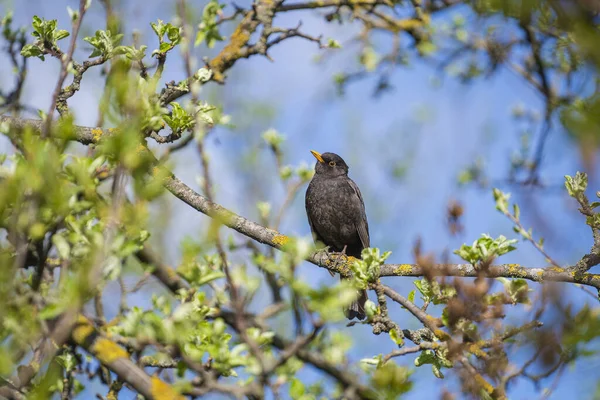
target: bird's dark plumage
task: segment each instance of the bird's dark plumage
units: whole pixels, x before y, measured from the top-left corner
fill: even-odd
[[[363,200],[359,188],[348,176],[348,166],[341,157],[333,153],[319,153],[311,151],[317,160],[315,167],[315,174],[310,183],[306,193],[305,204],[309,222],[314,239],[329,247],[329,251],[338,252],[345,252],[346,255],[361,259],[361,253],[364,248],[370,247],[369,229]],[[360,290],[356,301],[351,304],[345,312],[346,318],[351,319],[356,318],[365,319],[365,303],[368,298],[365,290]]]

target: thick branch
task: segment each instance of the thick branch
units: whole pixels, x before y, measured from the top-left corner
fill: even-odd
[[[89,320],[83,316],[79,316],[78,321],[72,334],[73,341],[86,350],[100,361],[105,366],[117,375],[120,379],[128,384],[147,399],[165,399],[182,400],[185,398],[180,395],[169,385],[155,376],[150,376],[129,359],[129,355],[126,350],[110,340],[101,336],[95,329]]]

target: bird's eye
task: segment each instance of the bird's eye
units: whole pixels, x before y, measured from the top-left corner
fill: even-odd
[[[336,166],[336,162],[334,161],[330,161],[329,164],[329,166]]]

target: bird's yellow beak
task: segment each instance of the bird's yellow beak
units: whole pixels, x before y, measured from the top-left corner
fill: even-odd
[[[324,163],[324,161],[320,153],[317,152],[313,150],[311,150],[312,155],[321,163]]]

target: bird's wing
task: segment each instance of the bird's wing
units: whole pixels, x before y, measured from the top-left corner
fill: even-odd
[[[359,218],[355,221],[356,226],[363,248],[367,248],[370,247],[370,243],[369,230],[367,218],[363,199],[360,191],[358,187],[355,182],[350,179],[347,179],[356,196],[352,200],[353,204],[358,211]]]
[[[323,242],[322,238],[319,234],[315,228],[315,227],[311,218],[311,213],[309,207],[308,201],[309,193],[311,189],[311,184],[307,189],[305,200],[305,206],[307,217],[312,235],[315,245],[317,241]]]
[[[309,215],[308,217],[308,220],[315,245],[317,241],[324,243],[323,242],[323,240],[321,236],[315,228],[311,219]]]

